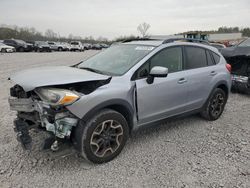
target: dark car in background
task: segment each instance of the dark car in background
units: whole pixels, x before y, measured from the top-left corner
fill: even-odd
[[[3,41],[3,43],[9,46],[11,46],[15,47],[16,51],[21,52],[28,52],[33,50],[33,45],[25,42],[26,41],[15,39],[7,39]]]
[[[99,44],[93,44],[92,47],[92,49],[97,50],[101,50],[102,48],[103,47]]]
[[[241,93],[250,94],[250,56],[236,56],[234,57],[233,57],[226,61],[232,66],[232,91]]]
[[[50,46],[47,42],[43,41],[35,41],[34,44],[34,51],[39,52],[51,52],[51,50]]]
[[[104,43],[102,43],[100,44],[102,48],[108,48],[110,46]]]
[[[227,61],[232,67],[232,91],[235,92],[250,94],[250,38],[248,38],[243,41],[237,45],[230,47],[222,49],[220,51]]]
[[[223,56],[228,59],[229,58],[239,56],[250,56],[250,38],[248,38],[246,39],[237,45],[231,47],[225,48],[220,50]]]

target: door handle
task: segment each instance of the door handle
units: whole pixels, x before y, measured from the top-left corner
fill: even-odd
[[[180,78],[178,81],[178,84],[182,84],[188,81],[184,78]]]
[[[211,71],[210,74],[212,76],[216,75],[218,73],[215,71]]]

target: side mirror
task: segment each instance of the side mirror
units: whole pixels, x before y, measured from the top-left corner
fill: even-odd
[[[150,84],[152,84],[154,80],[155,77],[167,77],[168,73],[168,68],[167,68],[160,66],[156,66],[151,69],[147,79],[147,83]]]

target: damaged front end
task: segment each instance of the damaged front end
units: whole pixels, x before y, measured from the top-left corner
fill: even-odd
[[[30,135],[29,130],[33,128],[37,128],[40,130],[44,130],[52,133],[53,137],[50,141],[46,140],[45,141],[44,149],[48,149],[48,145],[52,150],[58,150],[58,141],[70,139],[72,130],[78,123],[78,118],[66,109],[65,106],[70,104],[74,102],[80,98],[80,94],[74,91],[67,90],[63,89],[53,88],[39,88],[29,92],[25,92],[21,86],[16,85],[10,89],[10,93],[9,104],[11,110],[17,111],[17,117],[14,121],[14,129],[17,133],[17,140],[20,141],[24,149],[31,149],[31,144],[32,140]]]
[[[232,56],[234,57],[227,58],[227,62],[232,65],[232,91],[235,92],[250,94],[250,56]]]

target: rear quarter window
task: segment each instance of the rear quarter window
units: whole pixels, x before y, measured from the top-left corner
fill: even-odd
[[[207,61],[208,66],[216,65],[215,64],[215,63],[213,59],[211,54],[212,52],[211,53],[207,50],[206,49]]]
[[[220,56],[217,54],[213,52],[212,51],[212,55],[215,62],[217,65],[220,61]]]

